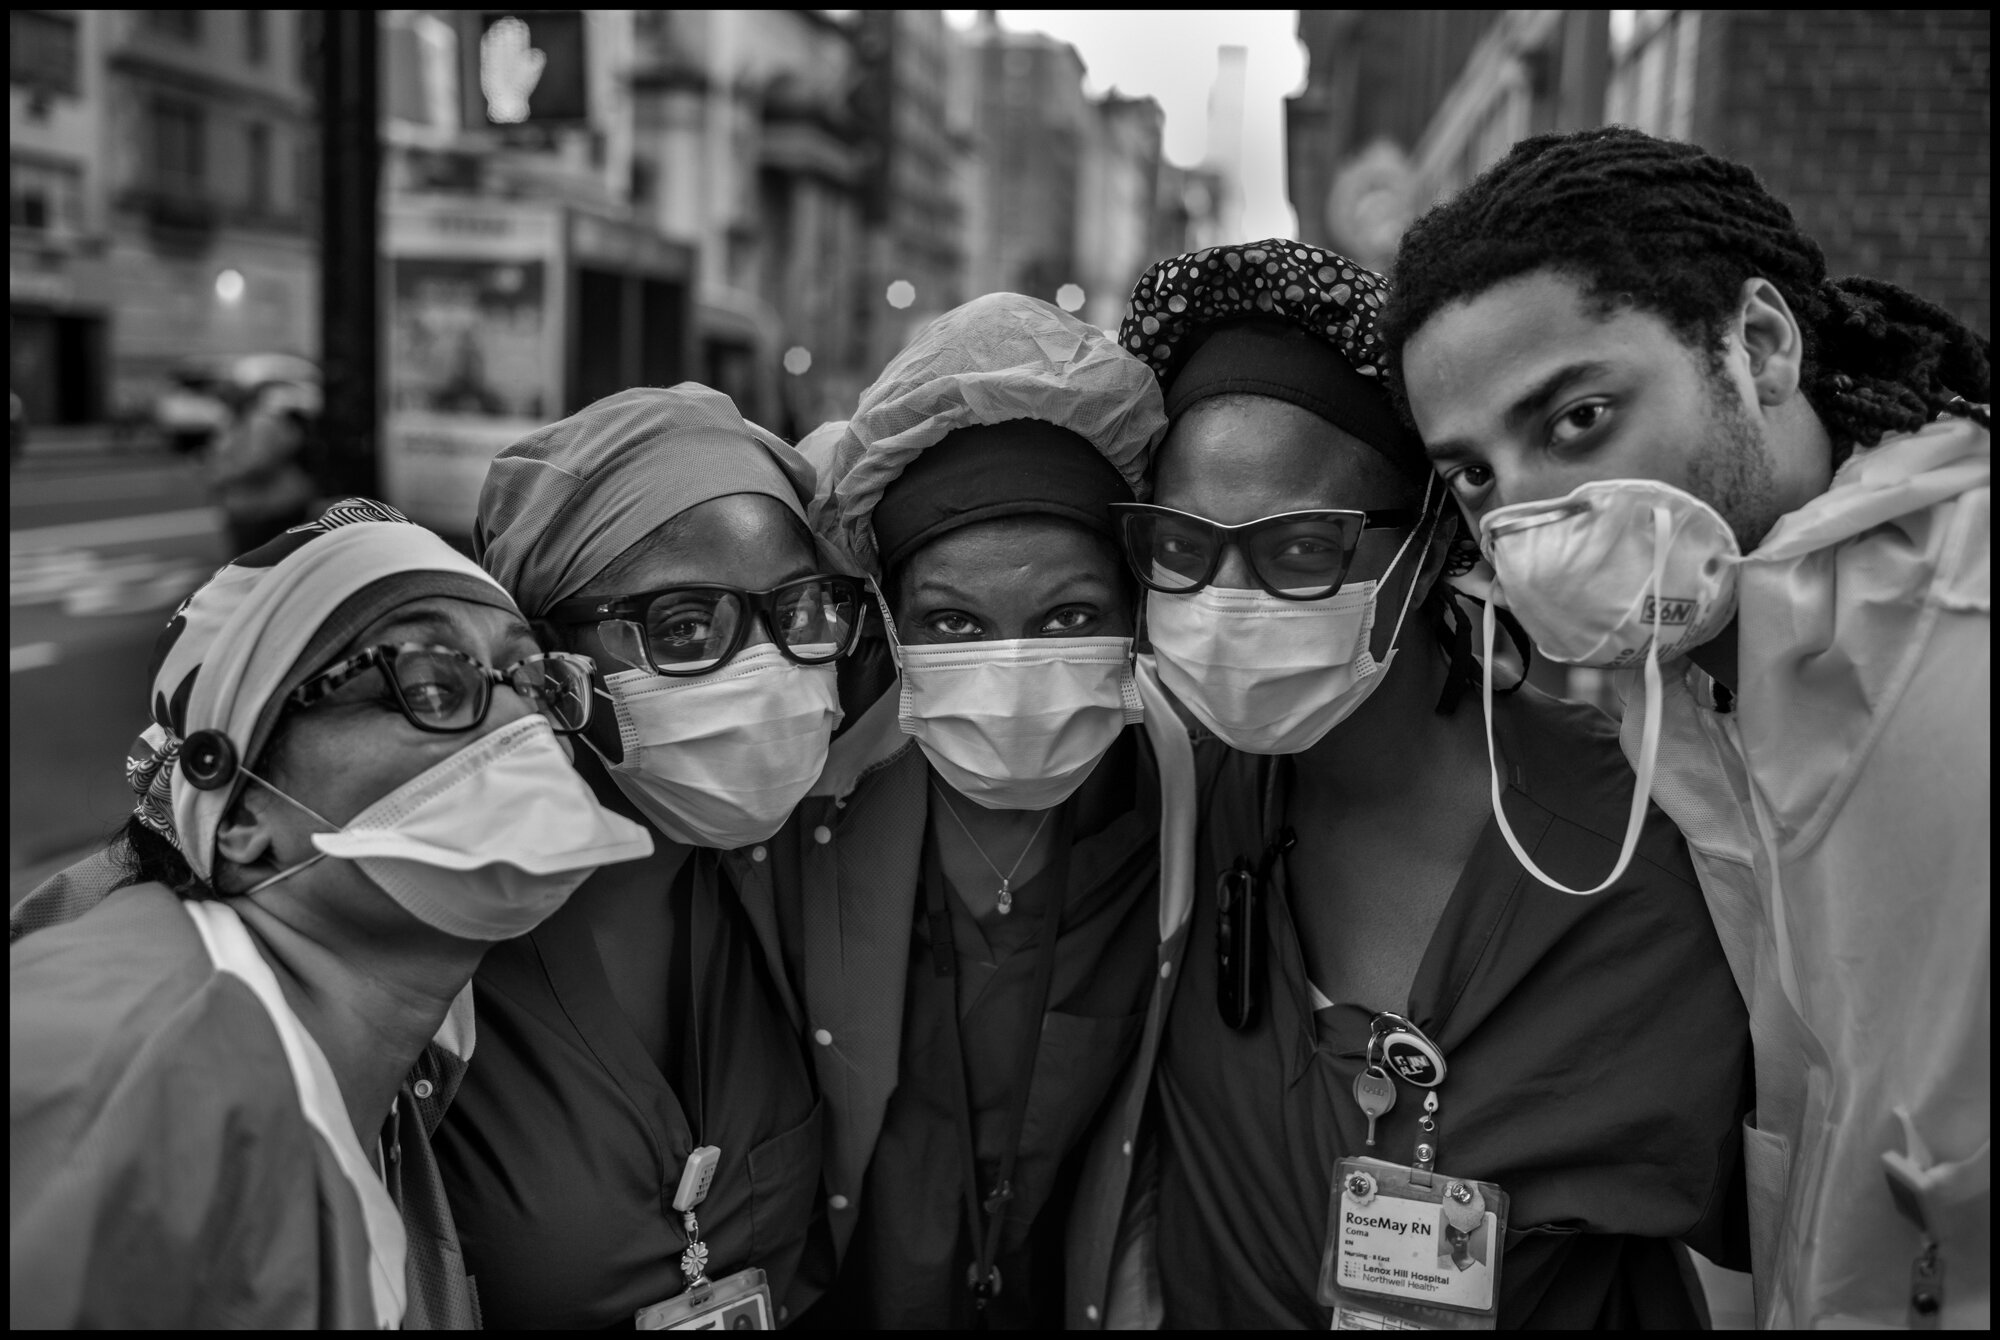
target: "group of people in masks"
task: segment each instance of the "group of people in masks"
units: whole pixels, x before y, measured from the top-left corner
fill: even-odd
[[[10,1318],[14,1325],[842,1328],[1700,1326],[1707,1316],[1687,1251],[1754,1273],[1763,1323],[1986,1324],[1988,1223],[1987,588],[1990,476],[1986,342],[1887,285],[1843,292],[1761,235],[1709,235],[1719,179],[1770,234],[1783,210],[1742,170],[1684,146],[1617,131],[1535,139],[1411,230],[1392,285],[1333,252],[1278,239],[1168,258],[1145,272],[1117,338],[1021,295],[984,296],[926,326],[839,421],[790,446],[699,385],[625,390],[503,450],[485,480],[470,560],[382,504],[355,499],[231,562],[178,610],[154,653],[149,726],[126,763],[138,808],[114,844],[35,890],[10,916]],[[1536,653],[1630,679],[1622,722],[1526,684]],[[1869,337],[1930,360],[1865,372]]]

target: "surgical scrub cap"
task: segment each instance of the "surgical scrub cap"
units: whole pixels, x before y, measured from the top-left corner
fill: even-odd
[[[1297,404],[1368,444],[1406,474],[1420,478],[1430,470],[1416,437],[1398,420],[1384,385],[1387,369],[1376,327],[1387,281],[1337,253],[1280,238],[1247,244],[1216,247],[1163,260],[1140,277],[1119,342],[1153,369],[1165,390],[1168,413],[1175,417],[1202,399],[1233,393],[1262,395]]]
[[[220,730],[246,764],[262,755],[289,692],[316,672],[360,631],[403,603],[427,596],[455,597],[516,613],[515,603],[497,583],[444,541],[379,501],[347,498],[322,515],[231,561],[181,605],[155,643],[150,674],[153,722],[134,744],[126,763],[127,779],[138,798],[135,816],[178,846],[196,876],[211,879],[215,836],[242,783],[205,791],[190,785],[175,766],[183,740],[198,730]]]
[[[931,322],[889,363],[845,425],[823,427],[808,439],[808,449],[829,463],[813,511],[815,528],[876,576],[882,575],[884,550],[894,545],[899,557],[953,526],[1002,514],[1074,512],[1089,525],[1106,500],[1146,496],[1149,455],[1167,426],[1159,389],[1145,365],[1124,353],[1103,332],[1043,301],[1012,293],[994,293],[962,305]],[[892,504],[884,497],[920,455],[942,443],[957,460],[938,462],[931,487],[900,491]],[[1008,423],[1023,426],[979,435],[963,431]],[[1085,444],[1110,466],[1108,472],[1075,448]],[[1066,450],[1074,464],[1058,464]]]
[[[712,498],[747,493],[774,497],[804,522],[816,476],[802,455],[779,437],[743,418],[727,395],[692,382],[668,388],[632,388],[600,400],[568,418],[538,430],[503,450],[490,466],[478,503],[473,549],[487,572],[508,588],[531,618],[582,590],[614,561],[673,517]]]

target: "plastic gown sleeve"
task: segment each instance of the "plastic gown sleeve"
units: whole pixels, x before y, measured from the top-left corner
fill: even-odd
[[[88,989],[33,998],[15,994],[10,1022],[10,1325],[16,1328],[251,1328],[367,1324],[373,1312],[364,1290],[354,1299],[323,1297],[326,1259],[366,1251],[358,1215],[325,1203],[321,1155],[300,1115],[277,1040],[246,990],[230,982],[228,990],[202,989],[178,1006],[164,1029],[149,1017],[122,1022],[153,1034],[106,1088],[91,1071],[90,1034],[106,1021],[86,1022]]]

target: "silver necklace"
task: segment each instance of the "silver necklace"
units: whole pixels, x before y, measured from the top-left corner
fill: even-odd
[[[974,848],[1000,881],[997,897],[997,912],[1002,915],[1010,914],[1013,906],[1011,881],[1056,807],[1043,812],[1042,818],[1010,870],[1003,874],[987,854],[957,812],[947,796],[933,783],[932,788]]]

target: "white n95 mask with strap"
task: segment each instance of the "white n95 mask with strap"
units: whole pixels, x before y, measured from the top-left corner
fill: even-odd
[[[1727,523],[1709,505],[1671,485],[1649,479],[1587,482],[1563,497],[1499,508],[1482,519],[1481,545],[1497,577],[1483,620],[1483,691],[1494,816],[1507,843],[1525,869],[1548,888],[1586,896],[1612,887],[1628,868],[1642,832],[1657,760],[1662,698],[1660,662],[1684,655],[1714,637],[1734,617],[1739,550]],[[1558,663],[1608,668],[1642,663],[1646,713],[1626,834],[1612,871],[1593,889],[1573,890],[1545,874],[1520,845],[1505,817],[1492,728],[1495,603],[1512,610],[1538,649]]]

